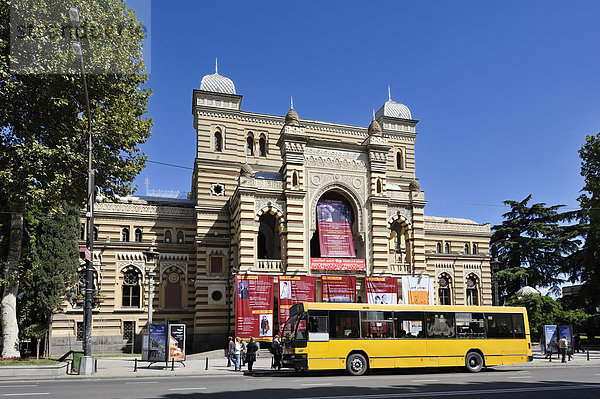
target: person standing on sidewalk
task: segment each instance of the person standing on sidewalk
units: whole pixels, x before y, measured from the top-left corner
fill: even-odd
[[[231,367],[234,357],[234,352],[235,346],[233,340],[233,339],[231,336],[227,338],[229,339],[227,351],[227,356],[228,360],[227,367]]]
[[[558,347],[559,345],[559,350],[561,354],[562,358],[561,362],[564,363],[566,363],[566,356],[568,348],[568,341],[566,336],[562,336],[564,337],[559,341]]]
[[[235,371],[241,371],[240,365],[240,361],[241,349],[242,348],[240,338],[236,337],[234,345],[234,349],[235,367]]]
[[[243,338],[241,341],[241,355],[240,353],[241,366],[242,368],[245,364],[246,360],[246,356],[247,344]]]
[[[283,349],[281,344],[279,335],[276,335],[272,343],[271,353],[273,354],[274,360],[272,367],[273,369],[277,369],[280,370],[281,368],[281,361]]]
[[[248,368],[248,372],[252,372],[253,363],[256,361],[256,353],[259,349],[253,337],[252,338],[251,336],[250,341],[247,345],[246,350],[246,361]]]

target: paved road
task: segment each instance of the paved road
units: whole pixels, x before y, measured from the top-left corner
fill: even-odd
[[[339,372],[298,374],[286,371],[282,372],[261,371],[251,375],[231,371],[228,375],[198,376],[175,376],[168,378],[154,378],[90,379],[41,381],[0,382],[0,398],[71,398],[82,397],[86,399],[107,398],[181,398],[186,399],[199,398],[214,399],[249,398],[342,399],[379,399],[435,397],[458,398],[474,398],[482,396],[493,398],[542,398],[546,399],[575,397],[579,399],[600,399],[600,367],[575,367],[531,368],[512,366],[503,366],[473,374],[454,369],[430,370],[399,370],[377,371],[361,377],[352,377]]]

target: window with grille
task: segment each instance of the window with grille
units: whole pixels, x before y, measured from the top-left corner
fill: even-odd
[[[210,273],[213,274],[221,274],[223,271],[223,257],[219,256],[211,256],[210,259]]]
[[[123,324],[123,340],[127,341],[131,341],[133,342],[135,334],[135,321],[124,321]]]
[[[83,341],[84,337],[84,323],[82,322],[77,322],[76,325],[76,340],[79,341]]]
[[[122,295],[122,307],[140,307],[140,282],[139,275],[134,270],[130,270],[125,272],[123,276]]]

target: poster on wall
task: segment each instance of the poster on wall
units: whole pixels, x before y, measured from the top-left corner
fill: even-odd
[[[310,262],[310,266],[311,270],[341,270],[360,271],[364,271],[366,268],[366,263],[365,259],[347,258],[311,258]]]
[[[345,202],[337,200],[320,200],[317,205],[317,218],[319,233],[319,240],[321,257],[354,257],[356,256],[351,228],[351,216],[349,208]]]
[[[356,276],[321,276],[322,287],[321,292],[321,301],[323,302],[352,303],[356,301]]]
[[[236,275],[235,284],[236,288],[235,326],[235,335],[248,341],[251,336],[257,340],[270,341],[273,335],[273,313],[274,307],[273,276],[261,275]]]
[[[402,276],[402,296],[404,304],[427,305],[434,305],[434,298],[433,279],[426,276],[419,276],[415,277],[409,276]]]
[[[545,350],[546,353],[558,353],[558,334],[557,336],[558,331],[556,325],[545,325],[544,328]]]
[[[153,362],[167,361],[166,337],[167,333],[167,324],[150,324],[149,329],[149,340],[148,361]]]
[[[168,360],[185,361],[185,351],[186,329],[186,324],[168,324],[169,349],[169,353]]]
[[[366,283],[367,303],[372,304],[397,304],[398,290],[398,282],[396,278],[390,277],[366,277]]]
[[[315,302],[315,278],[310,276],[279,276],[279,307],[278,322],[282,325],[288,319],[290,306],[300,302]]]

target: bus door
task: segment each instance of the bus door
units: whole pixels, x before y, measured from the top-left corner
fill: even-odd
[[[395,359],[395,367],[422,367],[432,365],[432,362],[427,355],[427,342],[425,338],[424,317],[424,312],[394,312],[395,335],[395,339],[389,348]]]
[[[327,366],[331,363],[329,327],[329,312],[326,310],[309,310],[307,317],[306,329],[308,334],[308,347],[307,345],[309,364],[309,368],[316,368],[320,369],[327,368],[338,368]]]

